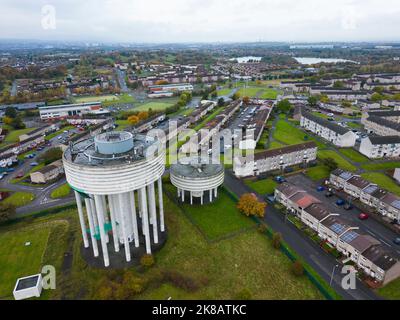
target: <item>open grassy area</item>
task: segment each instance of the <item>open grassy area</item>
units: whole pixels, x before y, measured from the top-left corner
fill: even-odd
[[[64,184],[60,186],[52,191],[50,197],[53,199],[57,199],[66,197],[70,194],[71,190],[70,186],[68,184]]]
[[[314,181],[317,181],[326,178],[328,178],[330,174],[329,168],[326,167],[322,165],[314,167],[307,169],[307,176]]]
[[[245,180],[246,185],[247,185],[259,194],[263,195],[266,194],[273,194],[276,187],[277,187],[277,182],[270,178],[269,179],[257,180],[253,181],[249,179],[250,180]]]
[[[400,186],[392,179],[386,175],[382,173],[373,172],[370,172],[360,175],[364,178],[369,181],[378,185],[382,188],[394,193],[400,196]]]
[[[14,184],[17,183],[23,182],[25,180],[30,177],[30,173],[36,172],[44,167],[45,167],[45,163],[40,163],[40,164],[32,168],[21,178],[16,178],[11,180],[10,182]],[[30,182],[30,179],[29,180]]]
[[[28,204],[34,200],[34,195],[30,193],[26,192],[16,192],[12,194],[9,197],[2,201],[2,203],[9,204],[11,204],[18,208],[24,206]]]
[[[150,109],[152,109],[154,111],[162,111],[173,105],[173,103],[163,102],[148,102],[150,103],[146,103],[135,108],[133,109],[136,111],[147,111]]]
[[[338,166],[344,170],[355,172],[357,169],[357,168],[342,157],[339,154],[332,150],[319,150],[318,153],[318,158],[322,159],[331,158],[335,160],[337,162]]]
[[[231,93],[233,89],[232,89],[226,88],[228,89],[222,89],[217,91],[218,96],[227,96]]]
[[[285,145],[276,141],[271,141],[269,146],[269,150],[280,148],[284,147]]]
[[[271,88],[268,88],[263,91],[263,93],[258,97],[261,99],[271,100],[275,100],[277,97],[279,93],[280,92],[276,90]]]
[[[199,131],[202,128],[209,122],[215,118],[224,108],[225,107],[222,107],[218,108],[213,112],[204,118],[200,123],[196,125],[194,129],[195,131]]]
[[[341,153],[353,161],[358,163],[362,163],[369,162],[369,159],[357,151],[351,148],[342,148],[338,150],[341,152],[339,153]]]
[[[118,100],[118,96],[114,95],[103,95],[101,96],[84,96],[75,98],[75,102],[77,103],[81,103],[100,102],[112,102]]]
[[[10,144],[14,143],[19,142],[19,137],[20,135],[28,133],[36,129],[37,128],[29,128],[17,130],[15,130],[11,128],[9,131],[9,132],[0,146],[2,146],[6,144]]]
[[[223,189],[219,190],[218,198],[212,203],[203,205],[197,204],[191,205],[187,203],[183,204],[182,205],[185,211],[199,228],[208,238],[213,240],[230,234],[231,233],[239,231],[245,228],[249,228],[254,226],[253,222],[238,211],[236,207],[236,202],[233,201]],[[177,190],[171,185],[167,185],[166,188],[170,191],[171,195],[175,195]]]
[[[280,142],[290,145],[299,144],[308,141],[314,140],[317,144],[319,148],[324,148],[325,145],[314,139],[305,132],[291,125],[281,118],[276,124],[276,128],[274,132],[273,137]]]
[[[119,104],[117,103],[123,104],[132,103],[136,101],[134,97],[128,94],[122,94],[116,97],[118,98],[114,100],[110,100],[104,101],[103,100],[102,105],[105,107],[115,104]]]
[[[19,230],[15,230],[11,232],[0,233],[0,284],[0,297],[11,296],[13,288],[18,278],[39,273],[41,269],[42,258],[47,245],[47,243],[51,228],[44,226],[41,228],[31,228]],[[25,242],[31,242],[31,246],[25,246]]]
[[[255,87],[249,87],[247,88],[242,88],[238,91],[241,97],[243,97],[247,96],[251,98],[252,98],[256,97],[259,93],[263,91],[263,89]]]
[[[400,300],[400,278],[399,278],[388,284],[382,288],[378,289],[378,294],[387,299],[392,300]]]
[[[398,168],[400,168],[400,162],[396,161],[398,162],[393,162],[375,163],[369,163],[361,165],[362,168],[368,171],[369,171],[388,170]]]

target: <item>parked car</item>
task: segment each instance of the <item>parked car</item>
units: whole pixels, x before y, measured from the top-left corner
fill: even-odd
[[[367,220],[369,217],[369,215],[365,213],[360,213],[358,218],[361,220]]]
[[[4,175],[2,174],[0,174],[0,179],[1,181],[4,177]]]
[[[336,201],[336,205],[339,206],[343,206],[345,203],[345,201],[340,199]]]
[[[317,187],[317,190],[318,192],[322,192],[326,189],[322,186],[318,186],[320,187]]]
[[[39,163],[35,162],[33,162],[29,165],[33,167],[39,165]]]
[[[13,172],[16,170],[13,168],[9,168],[8,167],[7,172]]]
[[[17,178],[21,178],[25,175],[24,174],[23,172],[19,172],[16,177]]]
[[[393,241],[394,244],[399,245],[400,245],[400,238],[395,238]]]
[[[347,203],[344,205],[344,209],[347,210],[352,210],[353,209],[353,205],[349,203]]]
[[[333,196],[333,192],[332,191],[328,191],[324,194],[326,195],[324,196],[328,198]]]
[[[282,183],[286,181],[286,179],[285,178],[281,176],[277,176],[275,179],[278,183]]]

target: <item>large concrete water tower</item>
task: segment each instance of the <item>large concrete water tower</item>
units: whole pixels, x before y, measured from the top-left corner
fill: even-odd
[[[74,189],[78,210],[83,240],[85,248],[89,248],[91,244],[95,258],[99,256],[99,241],[106,268],[110,263],[109,249],[117,253],[124,250],[126,261],[131,261],[132,249],[144,245],[147,254],[151,254],[153,245],[158,245],[160,234],[165,233],[162,185],[161,178],[165,169],[165,151],[161,143],[153,138],[140,135],[135,135],[129,132],[108,132],[86,140],[81,141],[71,146],[64,152],[63,159],[67,182]]]

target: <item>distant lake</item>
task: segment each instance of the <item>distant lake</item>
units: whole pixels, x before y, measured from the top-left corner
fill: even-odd
[[[295,60],[301,64],[305,65],[309,65],[321,63],[345,63],[343,62],[357,63],[357,62],[349,60],[332,58],[320,58],[300,57],[294,57]]]
[[[248,56],[244,57],[241,57],[229,59],[232,61],[236,60],[237,61],[240,63],[246,63],[250,61],[253,61],[260,62],[262,58],[263,57]]]

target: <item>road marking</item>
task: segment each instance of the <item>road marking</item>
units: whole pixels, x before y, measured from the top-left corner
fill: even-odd
[[[392,245],[388,243],[384,240],[380,238],[378,239],[387,245],[387,246],[392,247]]]
[[[366,230],[367,232],[375,237],[377,236],[372,232],[368,230]]]

